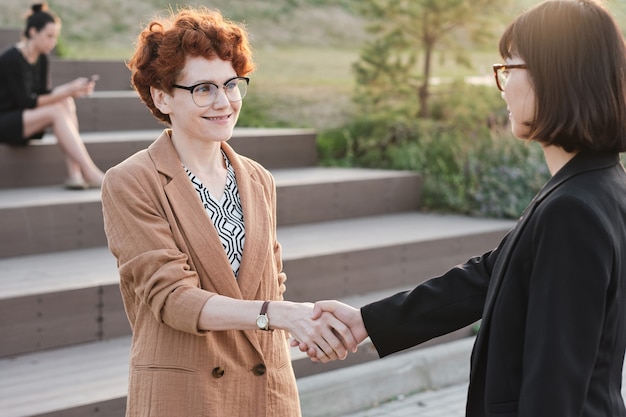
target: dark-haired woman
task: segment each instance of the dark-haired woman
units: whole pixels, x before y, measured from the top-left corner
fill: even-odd
[[[518,223],[497,248],[411,290],[357,309],[332,301],[318,303],[317,311],[332,312],[350,327],[358,342],[368,335],[382,357],[483,319],[473,350],[466,414],[471,417],[497,416],[544,417],[626,417],[621,390],[622,372],[626,343],[626,176],[618,155],[626,150],[626,53],[623,35],[609,13],[593,0],[560,0],[544,2],[517,17],[502,35],[499,49],[505,64],[494,65],[497,84],[508,107],[514,135],[523,140],[539,142],[552,177],[527,207]]]
[[[129,62],[133,85],[154,116],[169,126],[149,147],[107,171],[101,192],[108,245],[118,262],[123,300],[133,333],[127,416],[174,417],[297,417],[301,413],[287,339],[289,333],[321,348],[323,357],[345,357],[345,350],[332,329],[352,340],[347,328],[330,314],[318,322],[311,320],[312,305],[283,301],[286,277],[282,269],[281,247],[276,238],[276,192],[273,176],[258,163],[238,154],[228,144],[244,100],[253,65],[246,31],[214,10],[189,8],[151,22],[139,36],[136,50]]]
[[[30,140],[42,138],[46,129],[51,128],[64,154],[67,168],[66,188],[75,189],[100,187],[104,174],[91,159],[79,135],[75,104],[73,98],[89,95],[94,89],[95,81],[83,77],[51,89],[49,87],[49,64],[48,55],[55,47],[61,25],[60,20],[43,4],[34,4],[27,18],[22,41],[4,50],[0,57],[0,142],[15,145],[26,145]]]

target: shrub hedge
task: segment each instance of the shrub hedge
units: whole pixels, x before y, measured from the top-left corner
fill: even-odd
[[[422,204],[425,210],[452,212],[481,216],[512,218],[518,217],[534,195],[549,177],[540,145],[515,139],[509,130],[506,106],[493,86],[469,85],[461,81],[439,87],[432,101],[431,118],[421,119],[400,114],[372,114],[359,116],[341,128],[320,132],[318,146],[321,163],[327,165],[352,166],[419,171],[424,178]]]

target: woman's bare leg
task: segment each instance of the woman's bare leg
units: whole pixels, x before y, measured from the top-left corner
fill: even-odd
[[[68,174],[68,179],[77,183],[84,181],[84,178],[80,164],[78,163],[72,158],[67,155],[66,154],[65,158]],[[71,97],[61,102],[66,108],[67,113],[70,117],[70,121],[76,130],[76,132],[79,132],[78,118],[77,118],[75,102]],[[100,185],[101,180],[96,182]]]
[[[73,181],[80,180],[78,173],[90,184],[95,185],[101,184],[104,174],[95,164],[89,155],[78,133],[74,104],[72,98],[58,103],[33,109],[25,110],[23,114],[24,136],[27,137],[46,128],[50,125],[65,155],[69,179]]]

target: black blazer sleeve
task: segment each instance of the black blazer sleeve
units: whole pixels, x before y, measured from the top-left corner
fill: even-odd
[[[492,269],[498,257],[499,248],[474,258],[464,264],[456,266],[440,276],[429,280],[410,291],[402,292],[362,307],[361,312],[369,336],[381,357],[400,351],[471,324],[481,318]],[[508,238],[508,234],[498,247],[501,248]]]

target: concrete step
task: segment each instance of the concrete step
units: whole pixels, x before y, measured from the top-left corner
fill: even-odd
[[[294,301],[315,301],[321,299],[351,298],[351,304],[360,306],[382,291],[401,288],[410,288],[427,278],[439,274],[449,267],[494,247],[512,225],[510,221],[471,218],[459,216],[435,215],[412,212],[278,228],[278,237],[283,247],[284,269],[288,277],[285,298]],[[0,346],[0,357],[4,357],[61,346],[108,339],[126,335],[130,332],[119,293],[117,272],[114,259],[105,247],[0,259],[0,332],[3,336]]]
[[[297,380],[303,414],[307,417],[356,416],[355,412],[369,410],[358,414],[360,416],[387,416],[401,417],[416,416],[447,417],[464,415],[464,406],[469,376],[470,358],[475,337],[466,337],[460,339],[424,348],[401,352],[375,361],[342,368],[338,370],[301,378]],[[460,396],[448,395],[445,399],[452,402],[450,408],[440,400],[441,407],[428,407],[430,400],[425,404],[415,403],[411,406],[401,401],[413,399],[411,395],[419,392],[425,393],[434,391],[462,384],[455,393]],[[386,406],[374,408],[395,400],[396,406]],[[426,395],[419,399],[427,400]]]
[[[254,159],[269,169],[276,168],[290,168],[316,165],[316,132],[310,129],[270,129],[236,128],[229,143],[241,154]],[[57,184],[62,184],[66,176],[66,170],[63,155],[56,143],[54,135],[45,135],[41,141],[32,141],[30,146],[16,147],[0,144],[0,189],[30,187]],[[161,133],[162,128],[156,129],[82,133],[81,135],[91,156],[99,167],[104,170],[115,165],[136,152],[149,146]]]
[[[343,168],[304,167],[293,169],[273,169],[277,187],[278,225],[314,222],[419,209],[420,178],[416,173],[391,171]],[[0,258],[7,257],[101,246],[106,244],[103,226],[100,190],[67,190],[60,186],[48,186],[0,190],[0,225],[4,238],[0,243]]]

